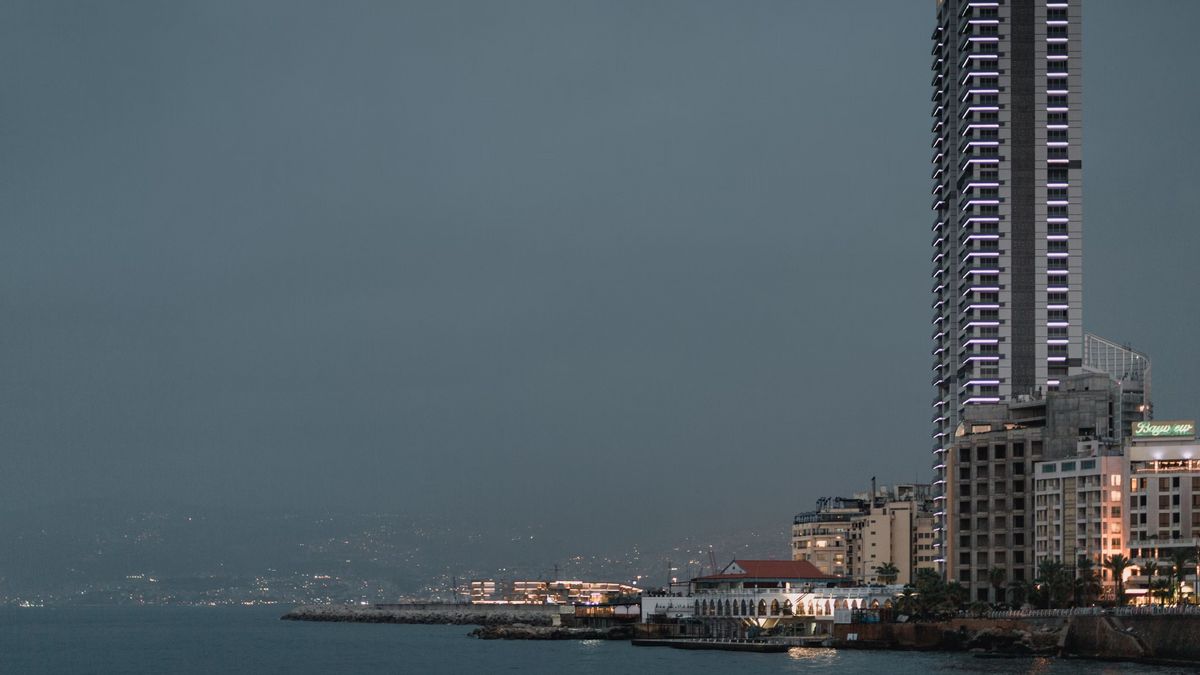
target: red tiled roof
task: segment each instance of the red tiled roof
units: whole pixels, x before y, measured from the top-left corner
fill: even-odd
[[[810,562],[801,560],[733,560],[737,565],[746,572],[742,574],[720,574],[698,577],[704,580],[737,579],[836,579],[837,577],[824,574]]]

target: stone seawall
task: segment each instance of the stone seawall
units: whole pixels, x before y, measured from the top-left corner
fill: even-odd
[[[957,651],[967,650],[1006,654],[1034,654],[1075,656],[1094,659],[1173,663],[1200,663],[1200,615],[1157,616],[1153,615],[1114,616],[1108,615],[1079,615],[1075,616],[1002,619],[958,619],[941,622],[893,624],[839,624],[834,627],[833,646],[844,648]]]
[[[552,605],[480,605],[423,603],[407,605],[396,604],[368,606],[334,605],[311,605],[296,607],[280,618],[284,620],[412,624],[504,625],[525,624],[533,626],[553,626],[559,624],[559,607]]]
[[[1200,616],[1111,616],[1077,617],[1072,619],[1065,645],[1068,654],[1095,658],[1200,663]]]
[[[833,639],[835,646],[847,648],[873,648],[940,651],[971,650],[1016,654],[1057,654],[1060,630],[1064,620],[1047,621],[968,619],[955,619],[942,622],[851,624],[835,624]]]

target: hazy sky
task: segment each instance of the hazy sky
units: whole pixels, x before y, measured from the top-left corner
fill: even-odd
[[[65,2],[7,0],[0,16],[0,508],[94,496],[288,508],[303,503],[571,525],[586,533],[623,527],[652,533],[788,521],[820,495],[864,488],[873,474],[882,482],[928,479],[930,418],[930,55],[934,0],[824,1],[653,1]],[[1197,189],[1197,2],[1087,0],[1085,12],[1085,319],[1087,328],[1151,353],[1158,417],[1200,415]]]

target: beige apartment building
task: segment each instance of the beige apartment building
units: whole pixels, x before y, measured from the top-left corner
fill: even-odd
[[[851,529],[855,520],[863,515],[867,508],[866,500],[837,497],[826,497],[818,500],[815,510],[798,514],[793,519],[792,542],[792,560],[810,562],[823,574],[846,578],[851,577],[851,561],[854,555],[851,545]]]
[[[916,570],[922,567],[936,569],[934,520],[929,484],[907,484],[880,488],[873,493],[860,493],[851,498],[829,497],[818,500],[815,510],[796,515],[793,524],[793,559],[808,561],[824,573],[847,578],[862,584],[882,583],[875,569],[890,562],[899,570],[895,584],[911,583],[915,578]]]
[[[926,502],[910,501],[887,501],[872,507],[869,512],[854,522],[852,530],[852,577],[861,584],[883,584],[876,571],[881,565],[890,562],[898,569],[898,577],[893,583],[905,584],[914,582],[917,569],[924,568],[936,570],[934,543],[934,518]]]
[[[1120,446],[1092,441],[1081,443],[1076,458],[1037,462],[1034,469],[1035,546],[1034,565],[1045,559],[1060,561],[1073,569],[1081,559],[1088,559],[1106,587],[1113,587],[1114,581],[1102,563],[1108,556],[1126,553],[1124,498],[1128,464]]]

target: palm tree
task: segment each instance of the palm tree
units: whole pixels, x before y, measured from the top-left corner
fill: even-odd
[[[1102,589],[1099,579],[1094,569],[1094,563],[1090,557],[1080,557],[1077,564],[1076,575],[1074,582],[1076,605],[1090,606],[1094,600],[1100,593]]]
[[[901,614],[913,615],[917,613],[918,605],[918,600],[915,588],[910,584],[904,586],[902,591],[897,598],[896,605],[897,612]]]
[[[1004,601],[1004,594],[1003,589],[1005,585],[1007,573],[1005,569],[996,567],[989,570],[988,575],[989,582],[995,591],[995,597],[997,604]]]
[[[1160,569],[1156,560],[1150,559],[1140,565],[1140,570],[1142,574],[1146,578],[1145,585],[1148,594],[1150,598],[1154,598],[1153,589],[1155,585],[1156,577]]]
[[[969,595],[966,588],[956,581],[953,581],[946,584],[945,589],[945,603],[951,611],[958,611],[965,602]]]
[[[899,569],[890,561],[882,564],[874,568],[876,576],[880,582],[886,585],[890,585],[895,583],[899,576]]]
[[[1073,590],[1073,582],[1066,570],[1064,564],[1060,561],[1049,558],[1045,558],[1038,563],[1038,576],[1035,582],[1039,585],[1044,600],[1048,608],[1065,605],[1070,598]]]
[[[1193,552],[1188,549],[1179,548],[1172,551],[1171,556],[1175,574],[1175,590],[1177,603],[1181,603],[1183,599],[1182,588],[1184,580],[1187,574],[1187,569],[1194,559]]]
[[[1159,571],[1159,564],[1154,560],[1150,560],[1140,566],[1142,573],[1148,578],[1148,582],[1152,582],[1154,577],[1156,576]]]
[[[1011,593],[1012,599],[1011,603],[1014,608],[1020,608],[1027,600],[1029,596],[1029,586],[1025,580],[1015,580],[1009,584],[1009,589]]]
[[[1103,566],[1111,572],[1115,581],[1115,591],[1117,604],[1122,606],[1125,602],[1124,573],[1132,564],[1131,560],[1120,554],[1113,554],[1103,561]]]
[[[935,570],[924,568],[917,569],[915,582],[913,586],[915,591],[917,614],[924,617],[941,607],[946,601],[948,585]]]
[[[1173,593],[1173,585],[1170,579],[1160,578],[1151,580],[1149,585],[1151,596],[1160,600],[1160,604],[1165,605],[1167,601]]]

